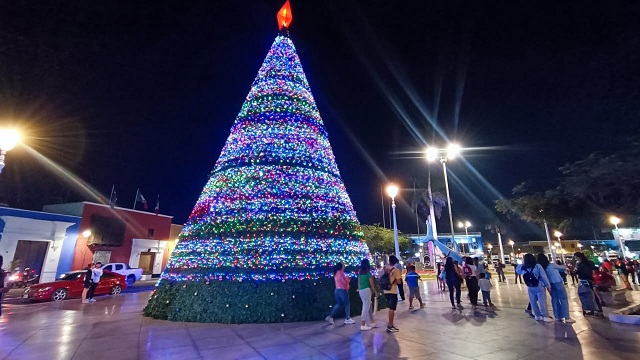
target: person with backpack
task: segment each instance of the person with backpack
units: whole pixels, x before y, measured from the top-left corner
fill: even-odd
[[[516,272],[521,275],[524,282],[527,287],[530,302],[534,315],[536,321],[554,322],[547,315],[546,291],[551,291],[551,285],[545,271],[540,264],[536,264],[536,257],[532,254],[528,253],[524,255],[523,263],[516,268]]]
[[[334,322],[334,318],[341,306],[343,306],[345,310],[345,316],[344,325],[354,324],[356,322],[350,318],[350,306],[348,290],[349,290],[349,279],[344,272],[344,265],[340,262],[334,266],[334,271],[335,289],[334,294],[336,302],[335,306],[332,308],[331,313],[324,319],[333,326]]]
[[[449,291],[449,295],[452,309],[456,309],[456,305],[454,303],[454,289],[455,291],[455,297],[457,306],[462,310],[461,299],[461,283],[462,275],[460,270],[451,257],[447,257],[445,263],[443,273],[444,271],[444,278],[447,284]]]
[[[469,298],[472,305],[472,309],[475,310],[477,306],[479,289],[480,290],[478,281],[479,275],[478,270],[474,263],[474,259],[468,256],[465,260],[465,265],[463,266],[463,270],[467,285]]]
[[[385,266],[384,271],[380,279],[380,284],[386,299],[387,305],[389,309],[387,332],[394,333],[400,331],[394,324],[395,312],[397,308],[398,298],[398,287],[397,285],[402,283],[402,273],[394,266],[399,263],[399,261],[396,256],[392,255],[389,258],[389,264]]]
[[[571,319],[569,313],[569,306],[567,294],[564,285],[564,281],[559,270],[564,270],[564,266],[555,264],[550,262],[548,257],[541,252],[537,257],[538,264],[544,269],[551,285],[551,300],[554,316],[557,321],[561,321],[565,323],[572,323],[576,320]]]

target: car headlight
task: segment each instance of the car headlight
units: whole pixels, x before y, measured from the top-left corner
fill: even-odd
[[[19,278],[15,275],[13,275],[9,277],[10,282],[11,281],[14,281],[18,279]]]
[[[44,292],[48,291],[53,287],[43,287],[45,288],[41,288],[36,291],[40,292]]]

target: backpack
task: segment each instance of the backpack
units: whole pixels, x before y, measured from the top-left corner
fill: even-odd
[[[464,274],[467,279],[473,275],[473,272],[470,266],[466,264],[465,264],[463,268]]]
[[[537,287],[539,284],[539,278],[535,276],[532,269],[524,268],[525,272],[523,275],[523,279],[525,283],[528,287]]]
[[[390,273],[392,270],[388,272],[386,270],[380,278],[380,285],[382,290],[386,290],[387,291],[391,290],[391,287],[390,274]]]

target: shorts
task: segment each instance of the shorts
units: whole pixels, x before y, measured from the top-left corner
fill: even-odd
[[[391,310],[395,311],[397,309],[398,297],[397,299],[398,295],[397,294],[389,293],[387,294],[385,294],[386,301],[387,303],[387,307]]]
[[[419,287],[410,287],[409,290],[409,298],[411,299],[416,298],[421,300],[420,291]]]

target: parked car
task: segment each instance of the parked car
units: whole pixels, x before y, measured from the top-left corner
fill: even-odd
[[[71,298],[76,298],[81,297],[84,286],[84,279],[86,270],[78,270],[62,274],[59,279],[53,282],[36,284],[29,287],[24,291],[22,297],[27,300],[42,301],[60,301]],[[105,294],[115,295],[119,294],[126,289],[127,285],[125,277],[119,274],[107,271],[104,271],[100,281],[95,291],[95,295],[107,295]]]
[[[131,268],[128,264],[122,263],[107,263],[101,268],[105,271],[111,271],[124,276],[128,285],[131,286],[137,281],[141,279],[143,274],[143,270],[139,268]]]

